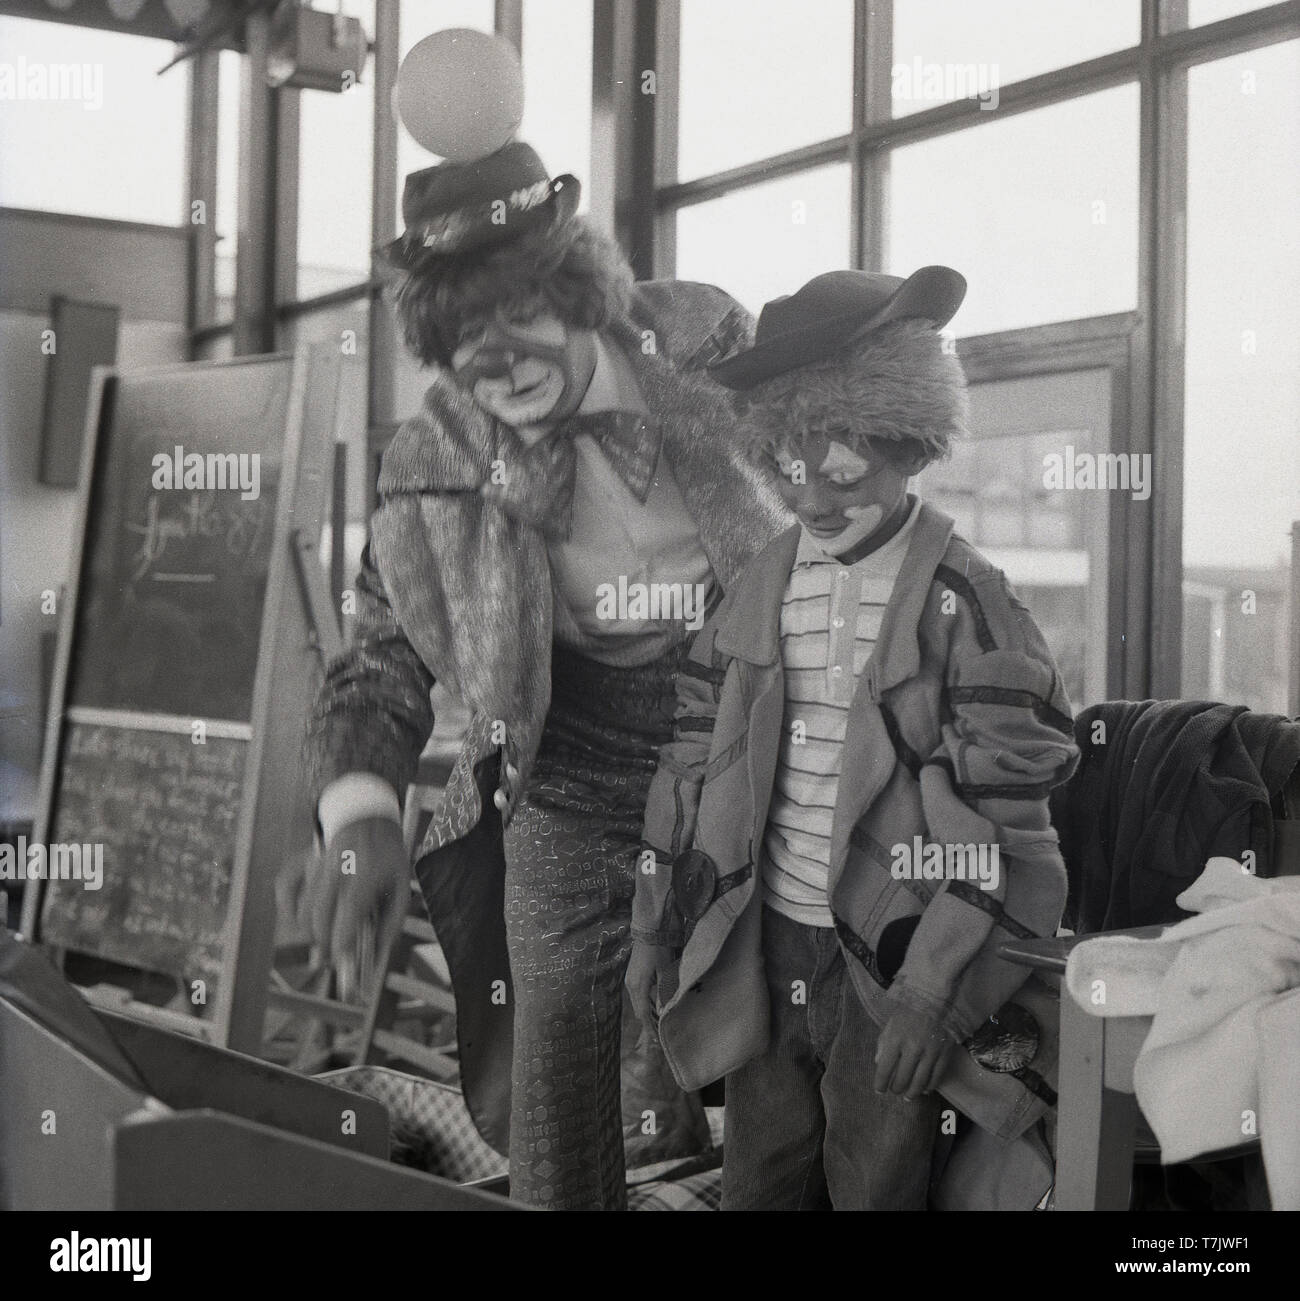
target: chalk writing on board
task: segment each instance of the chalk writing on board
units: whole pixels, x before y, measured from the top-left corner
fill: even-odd
[[[223,371],[122,383],[115,391],[113,428],[95,465],[88,511],[74,646],[67,695],[69,705],[247,722],[252,718],[252,696],[277,509],[286,392],[284,368],[262,371],[249,367],[236,376]],[[237,482],[223,487],[205,483],[160,490],[156,485],[155,458],[173,455],[181,444],[195,455],[258,465],[258,494],[248,498]]]
[[[48,942],[185,979],[219,978],[247,744],[243,739],[210,737],[204,745],[193,745],[188,734],[73,722],[65,730],[57,807],[51,841],[104,844],[103,886],[98,892],[85,891],[75,882],[50,882],[44,905],[41,937]]]

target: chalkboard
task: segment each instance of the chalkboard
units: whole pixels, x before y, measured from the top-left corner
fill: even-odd
[[[69,705],[249,721],[275,517],[289,389],[289,362],[143,377],[111,388],[113,428],[96,466],[88,513],[78,623],[88,633],[76,640],[66,695]],[[186,469],[204,470],[190,481],[206,479],[208,466],[226,477],[226,486],[185,486]],[[256,491],[228,485],[242,466]]]
[[[175,978],[185,992],[201,981],[206,995],[187,1014],[198,1034],[247,1052],[258,1049],[272,961],[275,873],[283,862],[311,845],[312,823],[301,757],[303,725],[321,670],[315,639],[294,568],[319,571],[319,536],[333,445],[339,362],[330,349],[304,349],[296,356],[267,356],[134,373],[96,372],[83,465],[78,563],[63,604],[35,841],[102,864],[102,874],[53,873],[24,899],[23,932],[40,943]]]
[[[64,733],[59,800],[50,837],[51,843],[78,846],[101,857],[99,873],[84,871],[81,879],[49,883],[43,940],[132,965],[145,958],[150,969],[185,979],[219,980],[248,741],[243,738],[208,736],[202,745],[194,744],[190,732],[163,731],[70,721]]]

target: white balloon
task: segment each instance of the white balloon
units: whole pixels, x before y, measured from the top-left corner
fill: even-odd
[[[505,38],[461,27],[437,32],[416,43],[402,62],[392,96],[396,113],[411,136],[432,153],[453,162],[469,162],[489,155],[513,139],[523,116],[523,78],[519,55]]]

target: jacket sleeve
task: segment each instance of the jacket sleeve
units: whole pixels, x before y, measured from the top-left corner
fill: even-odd
[[[681,371],[700,371],[752,341],[756,324],[753,315],[728,293],[715,285],[681,280],[640,281],[636,287],[639,323],[669,322],[675,363]]]
[[[435,679],[401,631],[367,544],[356,583],[357,611],[351,646],[326,667],[325,678],[311,714],[308,735],[313,804],[332,780],[353,772],[370,772],[389,782],[403,800],[435,721],[429,697]]]
[[[650,944],[682,943],[661,934],[674,858],[693,846],[702,785],[706,772],[725,670],[716,661],[713,648],[717,617],[726,609],[726,600],[699,632],[677,679],[677,701],[672,740],[662,745],[648,795],[642,845],[638,860],[633,910],[633,939]]]
[[[944,847],[946,875],[922,914],[889,994],[898,1002],[937,1016],[951,1037],[961,1042],[1013,995],[1028,975],[1026,968],[997,957],[996,948],[1007,939],[1054,936],[1066,898],[1066,876],[1048,809],[1049,790],[1069,776],[1077,761],[1068,700],[1043,636],[999,570],[965,578],[954,571],[940,574],[934,599],[948,602],[953,611],[942,708],[941,743],[924,759],[919,778],[929,840]],[[972,871],[954,874],[950,865],[960,860],[972,866],[982,848],[993,868],[983,877]]]
[[[717,322],[702,345],[685,363],[683,368],[692,370],[703,369],[751,342],[754,335],[755,321],[749,311],[724,291],[714,286],[700,286],[714,297],[710,304],[717,317]]]

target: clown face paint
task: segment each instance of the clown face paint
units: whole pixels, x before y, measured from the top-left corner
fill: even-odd
[[[858,544],[895,519],[905,498],[908,476],[880,456],[865,457],[822,433],[807,434],[795,452],[784,451],[777,457],[777,483],[783,499],[821,549],[835,556]]]
[[[570,328],[553,315],[545,314],[524,323],[494,322],[460,344],[450,362],[458,380],[487,412],[513,427],[528,427],[562,419],[576,411],[591,381],[596,362],[596,346],[593,332]]]

